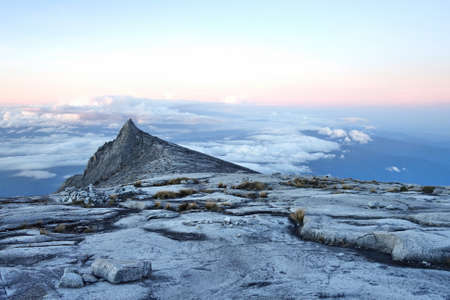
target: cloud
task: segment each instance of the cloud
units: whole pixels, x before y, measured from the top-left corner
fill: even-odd
[[[322,135],[328,136],[332,138],[338,139],[342,139],[342,141],[346,143],[350,143],[352,141],[357,142],[363,144],[365,144],[373,140],[371,138],[368,134],[358,130],[351,130],[347,133],[344,129],[332,129],[328,127],[324,127],[317,130],[318,133]]]
[[[264,134],[256,135],[251,135],[244,139],[228,140],[221,140],[213,142],[192,143],[184,144],[189,148],[215,156],[228,161],[250,167],[255,170],[264,173],[280,172],[285,173],[307,173],[311,171],[304,163],[320,159],[329,159],[335,157],[334,151],[338,151],[340,147],[338,143],[300,134],[287,130],[284,132],[268,132]]]
[[[347,137],[347,133],[345,130],[341,129],[331,129],[328,127],[324,127],[326,128],[320,128],[318,131],[319,134],[326,135],[333,138],[343,138]]]
[[[311,172],[308,166],[309,162],[318,160],[339,158],[343,150],[341,146],[353,143],[367,143],[372,140],[369,135],[353,128],[332,128],[341,119],[320,118],[315,114],[308,114],[304,110],[284,107],[271,107],[242,104],[211,103],[187,101],[156,100],[119,96],[104,96],[91,99],[81,99],[72,105],[40,106],[22,106],[0,107],[0,170],[39,170],[65,166],[84,166],[99,146],[115,137],[118,130],[128,118],[132,117],[141,129],[162,138],[214,156],[250,167],[261,172],[304,173]],[[314,131],[334,140],[307,135],[307,131]],[[229,98],[233,101],[241,96]]]
[[[363,123],[368,122],[368,120],[364,118],[358,117],[345,117],[340,119],[344,121],[344,122],[353,123]]]
[[[86,165],[88,159],[97,149],[101,145],[112,138],[104,135],[88,133],[83,135],[55,134],[50,134],[46,136],[35,136],[33,137],[25,136],[14,138],[4,138],[0,146],[0,170],[37,170],[65,166],[79,166]]]
[[[400,168],[396,166],[389,166],[391,167],[387,167],[386,170],[390,172],[400,173],[407,170],[405,169],[407,168]]]
[[[352,130],[349,132],[349,136],[353,139],[352,140],[360,143],[361,144],[366,144],[371,141],[372,141],[371,137],[367,134],[361,131],[357,130]]]
[[[15,177],[27,177],[40,180],[41,179],[47,179],[52,178],[56,176],[56,174],[47,171],[39,170],[24,170],[20,172],[13,175]]]

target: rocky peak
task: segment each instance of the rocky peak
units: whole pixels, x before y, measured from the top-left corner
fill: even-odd
[[[170,143],[144,132],[137,128],[132,120],[128,119],[121,129],[116,139],[101,146],[93,156],[89,160],[83,175],[76,175],[68,179],[63,185],[61,189],[71,186],[78,187],[85,187],[91,184],[102,186],[106,186],[127,183],[152,174],[203,172],[230,173],[241,172],[256,173],[249,169]]]
[[[130,117],[122,127],[119,132],[118,137],[117,135],[117,140],[123,141],[127,141],[131,138],[135,138],[137,134],[142,133],[144,133],[142,131],[138,129]]]

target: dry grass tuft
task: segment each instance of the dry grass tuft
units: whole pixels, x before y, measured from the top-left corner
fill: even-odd
[[[321,181],[317,178],[315,178],[315,177],[311,179],[307,178],[300,178],[298,177],[283,184],[300,188],[324,188],[327,186],[326,185],[321,183]]]
[[[197,204],[194,202],[190,203],[184,202],[185,203],[181,203],[178,207],[178,211],[180,211],[180,212],[189,210],[198,208]]]
[[[432,194],[434,191],[435,187],[433,186],[423,186],[422,188],[422,192],[426,194]]]
[[[227,188],[227,185],[221,182],[218,184],[218,188]]]
[[[408,191],[408,187],[403,185],[400,187],[400,192],[407,192]]]
[[[158,191],[153,197],[153,198],[158,199],[171,199],[179,197],[177,196],[179,195],[175,192],[169,191]]]
[[[214,211],[218,211],[219,209],[219,208],[216,202],[209,201],[205,203],[205,207],[207,210]]]
[[[189,209],[197,209],[198,207],[197,203],[193,202],[191,203],[189,203],[188,208]]]
[[[178,194],[178,197],[185,197],[196,193],[196,191],[192,189],[182,189],[184,190],[180,190]]]
[[[305,213],[306,212],[302,209],[297,209],[297,210],[289,215],[289,217],[290,221],[299,226],[302,226],[303,224]]]
[[[133,184],[135,188],[136,187],[142,187],[142,181],[138,180],[140,181],[137,181]]]
[[[268,193],[266,192],[260,192],[259,195],[260,198],[267,198],[268,197]]]
[[[161,202],[158,201],[154,203],[154,207],[158,209],[159,208],[161,207]]]
[[[245,181],[236,186],[233,186],[234,189],[240,189],[257,191],[261,191],[267,189],[267,184],[262,182],[256,182],[258,181],[253,182]]]
[[[170,210],[171,208],[170,202],[169,204],[168,202],[165,206],[166,211],[167,210]]]
[[[48,235],[48,231],[44,228],[40,228],[39,231],[40,235]]]
[[[153,197],[153,198],[158,199],[169,199],[180,198],[185,197],[196,193],[198,192],[192,189],[183,189],[178,192],[168,191],[161,191],[156,193]]]
[[[67,228],[65,224],[58,224],[53,230],[54,232],[59,233],[65,233],[67,230]]]

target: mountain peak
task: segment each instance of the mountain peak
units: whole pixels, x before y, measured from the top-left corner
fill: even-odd
[[[76,175],[68,179],[60,189],[70,186],[82,187],[92,184],[102,186],[108,186],[129,183],[146,176],[176,173],[199,173],[203,172],[226,173],[235,173],[239,172],[252,173],[256,172],[241,166],[168,142],[146,133],[137,128],[132,119],[128,119],[121,129],[116,139],[101,146],[97,151],[89,160],[83,175]]]
[[[120,130],[118,136],[125,135],[135,134],[141,131],[136,127],[136,126],[132,119],[130,117],[124,124]]]

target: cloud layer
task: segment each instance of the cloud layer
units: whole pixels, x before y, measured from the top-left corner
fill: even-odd
[[[114,138],[122,124],[129,118],[133,118],[141,129],[168,140],[180,143],[190,148],[266,173],[280,172],[285,173],[302,173],[311,172],[307,162],[323,159],[332,159],[342,156],[343,151],[342,146],[352,143],[366,144],[373,140],[362,127],[347,120],[321,118],[296,109],[225,104],[221,103],[205,103],[174,101],[162,101],[124,97],[114,97],[108,96],[93,99],[88,102],[74,105],[54,106],[17,106],[0,108],[0,134],[3,140],[0,146],[0,171],[20,171],[15,175],[38,179],[54,175],[48,169],[56,167],[75,166],[84,166],[90,156],[105,142]],[[320,135],[311,135],[305,132],[316,132]]]

